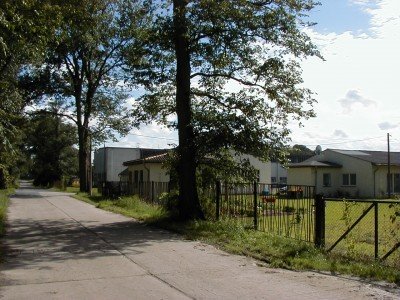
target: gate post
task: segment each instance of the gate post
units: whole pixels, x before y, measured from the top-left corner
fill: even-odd
[[[379,215],[378,206],[378,202],[375,202],[374,211],[374,255],[376,260],[378,260],[379,256],[379,219],[378,221]]]
[[[324,248],[325,246],[325,200],[321,194],[319,194],[315,196],[315,233],[314,242],[316,247],[320,248]]]
[[[155,192],[154,185],[154,181],[151,181],[151,201],[153,204],[155,199],[154,194],[154,190]]]
[[[216,220],[218,221],[220,217],[220,207],[221,191],[221,183],[220,181],[216,181]]]
[[[254,229],[257,230],[258,228],[257,211],[257,204],[258,206],[257,199],[258,195],[257,190],[258,185],[256,181],[254,181],[253,186],[253,215]]]

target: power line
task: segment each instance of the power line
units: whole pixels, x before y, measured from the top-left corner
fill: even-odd
[[[378,139],[382,138],[382,136],[378,136],[376,137],[368,138],[353,140],[348,140],[340,142],[329,143],[311,144],[304,144],[302,145],[310,147],[315,146],[315,147],[319,145],[323,146],[336,145],[349,143],[354,142],[359,142],[371,140]],[[170,138],[153,136],[138,134],[131,133],[127,134],[130,135],[142,137],[155,139],[168,140],[178,142],[178,141],[179,140]],[[392,138],[392,140],[400,141],[398,139]]]
[[[160,139],[173,141],[177,142],[179,140],[175,139],[174,139],[162,137],[151,136],[138,134],[129,133],[128,135],[138,136],[143,137],[156,139]]]
[[[342,144],[354,142],[367,141],[367,140],[380,139],[382,138],[382,136],[378,136],[378,137],[367,138],[363,139],[353,140],[349,140],[340,142],[330,143],[324,143],[312,145],[307,145],[307,144],[304,146],[309,146],[309,147],[313,146],[317,146],[319,145],[323,146],[334,145]]]

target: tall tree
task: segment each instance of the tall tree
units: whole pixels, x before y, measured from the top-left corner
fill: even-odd
[[[30,118],[25,134],[26,134],[25,142],[27,151],[32,159],[32,165],[31,174],[34,180],[35,185],[52,187],[55,182],[62,180],[64,176],[76,176],[78,172],[78,155],[77,151],[74,147],[77,141],[76,130],[73,125],[63,122],[61,118],[57,115],[57,111],[55,108],[53,114],[35,115]]]
[[[18,142],[20,139],[20,129],[22,122],[23,110],[27,102],[23,95],[19,86],[18,76],[23,66],[40,59],[42,51],[46,44],[58,19],[58,15],[56,7],[51,7],[48,0],[4,0],[0,2],[0,137],[2,141],[0,144],[0,187],[5,187],[7,183],[5,179],[11,177],[7,175],[13,169],[13,165],[19,156],[18,147]]]
[[[142,72],[148,79],[143,81],[149,92],[141,98],[137,113],[138,121],[155,120],[177,128],[179,136],[179,206],[181,219],[203,218],[197,195],[195,171],[201,158],[210,154],[218,156],[222,149],[231,149],[239,153],[249,153],[267,161],[271,155],[283,159],[285,155],[290,132],[287,126],[290,119],[299,120],[313,116],[312,105],[314,101],[310,90],[302,86],[300,59],[320,54],[302,29],[310,23],[305,22],[306,13],[317,4],[311,0],[278,0],[262,1],[240,0],[196,0],[175,0],[164,2],[155,10],[157,14],[154,18],[154,37],[150,40],[148,62],[143,68],[150,68],[151,72]],[[168,122],[170,115],[177,117],[177,121]]]
[[[145,26],[147,9],[144,1],[135,1],[127,2],[120,0],[69,0],[59,2],[62,13],[62,22],[56,33],[54,41],[47,50],[45,63],[40,68],[35,70],[37,78],[48,78],[47,96],[42,99],[47,103],[55,100],[61,104],[61,115],[73,121],[76,125],[78,135],[79,155],[79,167],[80,187],[81,191],[86,191],[91,187],[88,183],[88,169],[90,165],[89,153],[91,140],[98,141],[115,138],[115,134],[126,134],[130,128],[129,111],[126,104],[129,96],[127,92],[125,63],[123,53],[127,46],[136,49],[137,41],[141,39],[141,28]],[[140,51],[135,51],[135,58],[140,59]]]

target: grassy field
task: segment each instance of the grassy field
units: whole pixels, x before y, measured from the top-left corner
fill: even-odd
[[[115,200],[105,199],[98,195],[90,196],[78,192],[75,198],[92,204],[100,208],[135,218],[152,226],[156,226],[177,232],[189,239],[202,241],[214,245],[228,252],[253,257],[271,266],[296,270],[314,270],[336,274],[348,274],[370,279],[383,280],[400,284],[400,269],[384,266],[376,262],[370,262],[358,261],[354,258],[345,257],[335,253],[327,254],[320,250],[315,248],[309,243],[264,232],[252,230],[252,226],[244,224],[241,219],[227,219],[219,221],[195,221],[187,223],[180,223],[171,219],[166,211],[161,207],[142,202],[136,196],[119,198]]]
[[[342,202],[327,202],[326,207],[326,245],[328,248],[336,242],[339,238],[362,214],[372,204],[368,203]],[[339,253],[344,253],[348,256],[369,259],[374,258],[375,226],[375,219],[374,208],[372,208],[364,218],[354,228],[345,239],[344,239],[332,250]],[[378,205],[378,256],[381,257],[387,253],[396,243],[400,241],[400,216],[395,216],[400,210],[400,205],[391,205],[383,203]],[[400,248],[387,259],[387,263],[400,268]]]
[[[257,209],[258,229],[273,234],[310,242],[314,242],[314,199],[288,199],[276,197],[274,203],[267,202],[259,196]],[[333,250],[335,253],[349,257],[355,257],[359,259],[374,260],[374,241],[375,236],[374,213],[373,208],[350,233],[347,237],[340,242]],[[341,201],[335,202],[327,201],[325,210],[326,216],[326,243],[327,249],[336,242],[339,238],[362,214],[371,204]],[[400,240],[400,205],[391,205],[387,203],[380,203],[378,207],[379,258],[383,256]],[[253,197],[249,195],[233,195],[221,198],[221,218],[239,220],[246,226],[253,226]],[[387,260],[387,264],[400,268],[400,250],[396,250]]]

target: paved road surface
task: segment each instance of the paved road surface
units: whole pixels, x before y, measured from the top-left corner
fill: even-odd
[[[4,241],[7,247],[6,260],[0,266],[0,298],[9,299],[396,299],[400,298],[399,290],[386,291],[380,288],[356,280],[346,279],[309,272],[294,272],[258,266],[255,260],[239,256],[229,255],[210,246],[197,242],[186,241],[178,236],[165,231],[149,228],[125,217],[97,209],[90,205],[71,198],[66,194],[30,188],[26,186],[19,189],[11,201],[9,211],[9,229]]]

